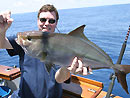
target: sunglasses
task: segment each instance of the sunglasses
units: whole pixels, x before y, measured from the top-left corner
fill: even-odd
[[[40,18],[41,23],[42,22],[46,22],[48,19],[48,22],[51,24],[53,24],[57,21],[53,19]]]

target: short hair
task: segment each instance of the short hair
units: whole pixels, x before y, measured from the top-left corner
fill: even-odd
[[[41,12],[48,12],[46,11],[53,12],[54,11],[56,15],[56,19],[58,22],[59,16],[57,9],[52,5],[48,4],[45,5],[43,5],[40,9],[38,13],[38,17],[37,15],[38,19]]]

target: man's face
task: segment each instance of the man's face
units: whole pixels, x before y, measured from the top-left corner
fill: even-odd
[[[40,31],[53,33],[55,30],[57,23],[56,16],[55,12],[41,12],[37,21],[38,27]]]

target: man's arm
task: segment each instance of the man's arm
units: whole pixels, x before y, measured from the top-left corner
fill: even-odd
[[[5,38],[1,38],[1,35],[0,37],[0,49],[13,49],[10,43],[6,37]]]
[[[70,78],[71,75],[69,70],[65,67],[61,67],[56,73],[55,75],[55,79],[58,83],[62,83]]]
[[[11,13],[10,11],[6,11],[8,12],[0,13],[0,49],[13,49],[10,43],[6,37],[5,34],[6,36],[6,32],[7,30],[11,25],[13,21],[13,20],[11,17],[10,19]]]

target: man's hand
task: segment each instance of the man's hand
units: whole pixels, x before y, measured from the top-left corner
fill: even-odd
[[[72,62],[71,66],[67,68],[72,74],[77,74],[84,75],[88,75],[92,73],[92,71],[90,67],[88,67],[84,66],[82,61],[76,57],[75,57]]]
[[[5,33],[6,31],[11,25],[13,21],[13,19],[11,17],[11,12],[9,11],[5,12],[0,13],[0,33]]]
[[[11,25],[13,21],[13,19],[11,17],[11,12],[9,11],[1,13],[0,14],[0,49],[13,49],[10,43],[6,37],[5,34],[6,36],[6,32],[7,30]]]
[[[65,81],[70,78],[72,72],[72,74],[74,74],[87,75],[92,74],[92,71],[90,67],[85,67],[82,62],[81,60],[80,60],[76,57],[75,57],[72,62],[71,66],[67,68],[68,67],[62,67],[56,72],[55,77],[55,78],[58,83],[63,83]]]

